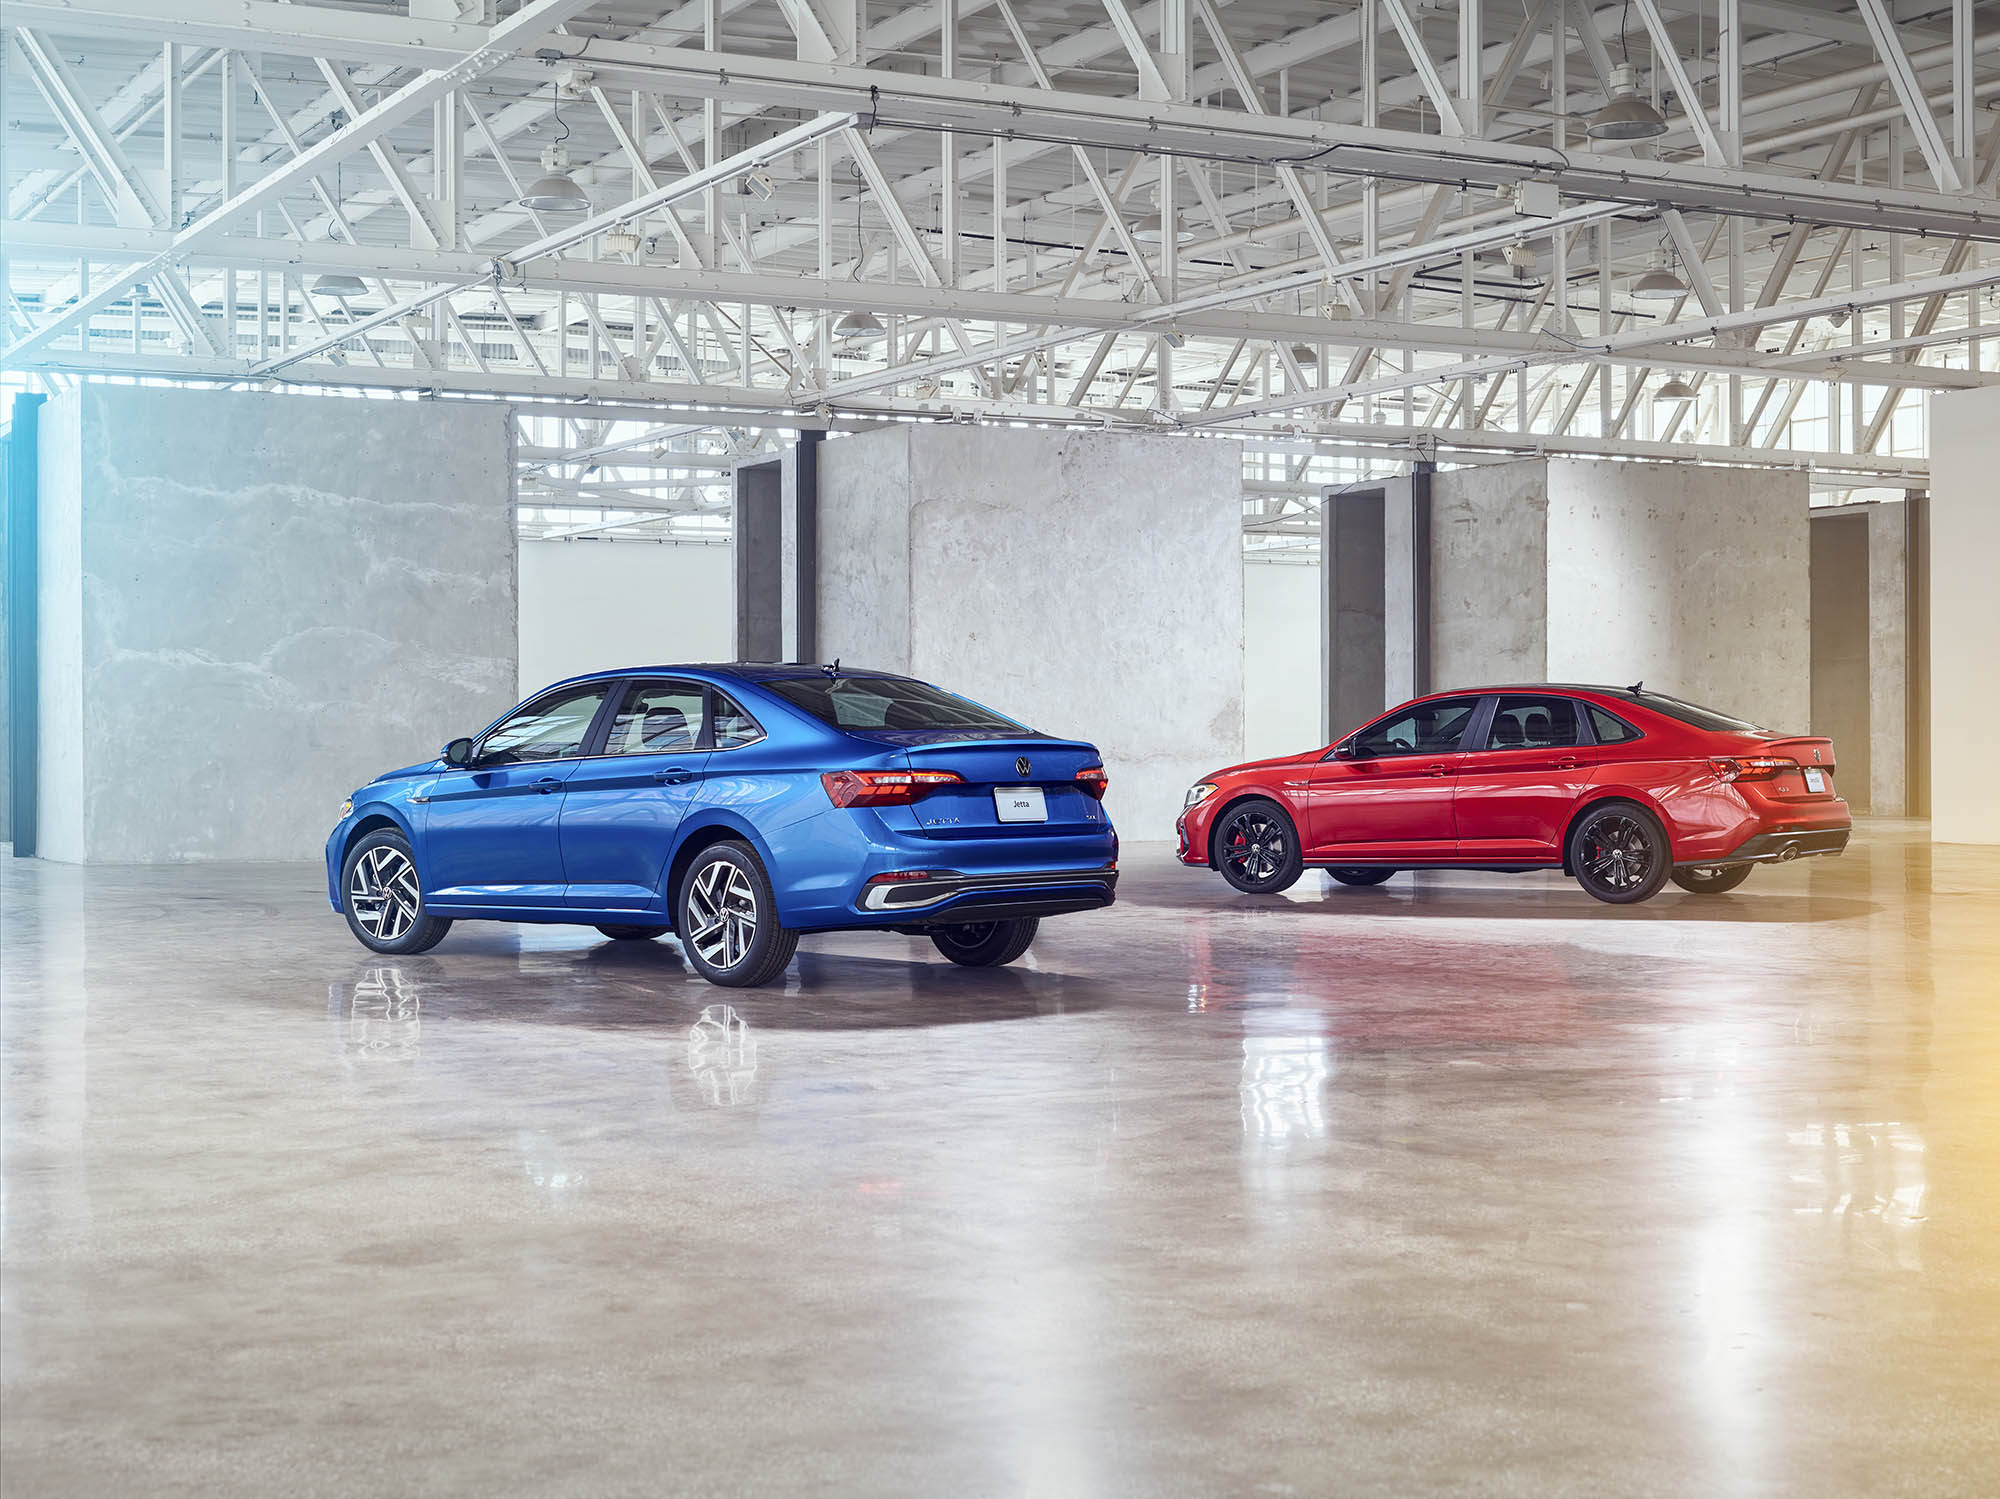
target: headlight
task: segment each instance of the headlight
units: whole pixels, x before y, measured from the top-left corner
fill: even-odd
[[[344,819],[350,815],[353,809],[353,803],[351,798],[342,802],[339,812],[339,818]]]
[[[1187,791],[1183,807],[1191,807],[1204,800],[1215,793],[1219,788],[1213,783],[1204,782],[1195,784]]]

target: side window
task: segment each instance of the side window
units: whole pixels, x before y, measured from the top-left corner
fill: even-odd
[[[1640,737],[1640,731],[1628,723],[1595,704],[1589,704],[1588,711],[1597,741],[1601,744],[1618,744],[1632,741]]]
[[[604,750],[606,754],[657,754],[693,750],[700,745],[704,711],[703,689],[697,684],[674,681],[641,681],[630,684],[614,715]]]
[[[1498,700],[1486,747],[1493,750],[1568,747],[1577,745],[1582,737],[1575,702],[1565,696],[1503,695]]]
[[[1353,739],[1359,756],[1371,758],[1410,754],[1455,752],[1479,700],[1475,696],[1430,701],[1367,727]]]
[[[752,744],[766,736],[754,719],[733,700],[718,690],[710,689],[714,707],[713,728],[713,746],[717,751]]]
[[[531,702],[492,729],[481,742],[474,763],[479,768],[572,757],[581,754],[586,736],[610,685],[599,682],[552,693]]]

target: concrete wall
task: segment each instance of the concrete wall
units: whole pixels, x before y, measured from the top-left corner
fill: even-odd
[[[1909,662],[1907,535],[1906,504],[1898,502],[1869,505],[1866,510],[1869,540],[1869,575],[1870,807],[1877,815],[1907,815],[1908,668]]]
[[[449,736],[481,725],[513,701],[517,671],[511,416],[506,407],[85,385],[44,408],[41,488],[42,854],[88,862],[316,858],[342,797],[375,772],[429,755]]]
[[[1995,642],[2000,639],[2000,587],[1996,587],[1996,569],[2000,567],[2000,504],[1995,501],[1996,474],[2000,474],[2000,386],[1932,395],[1930,410],[1931,479],[1930,538],[1930,779],[1932,838],[1941,842],[2000,844],[2000,803],[1991,766],[1993,744],[2000,741],[2000,692],[1995,692]]]
[[[1804,473],[1707,469],[1690,466],[1558,459],[1549,460],[1548,677],[1553,680],[1626,684],[1634,681],[1781,729],[1801,732],[1810,722],[1808,483]]]
[[[1234,444],[1148,436],[905,425],[823,444],[819,488],[821,654],[857,664],[904,670],[967,694],[1048,733],[1091,739],[1103,750],[1113,784],[1108,804],[1126,838],[1170,838],[1186,786],[1199,775],[1242,758],[1244,680],[1240,453]]]
[[[1252,760],[1302,751],[1327,742],[1322,731],[1324,673],[1321,669],[1320,608],[1321,568],[1293,563],[1245,562],[1244,571],[1244,755]]]
[[[1810,523],[1811,575],[1811,732],[1834,740],[1842,792],[1857,810],[1872,810],[1871,611],[1869,522],[1866,507],[1814,514]]]
[[[1548,678],[1549,624],[1546,580],[1549,560],[1547,463],[1532,461],[1443,471],[1431,476],[1431,680],[1434,691],[1496,683],[1542,681]]]
[[[730,547],[665,545],[630,542],[523,542],[519,550],[519,694],[524,697],[546,683],[587,671],[631,665],[731,660],[734,655],[734,582]]]

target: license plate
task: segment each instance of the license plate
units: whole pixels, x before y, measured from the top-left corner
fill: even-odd
[[[1814,768],[1805,768],[1804,773],[1806,788],[1809,793],[1823,793],[1826,788],[1824,776],[1821,770]]]
[[[1048,820],[1043,789],[1037,786],[997,788],[994,794],[998,819],[1004,823],[1039,823]]]

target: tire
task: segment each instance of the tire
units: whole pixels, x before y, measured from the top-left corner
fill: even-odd
[[[1747,879],[1754,866],[1748,863],[1731,865],[1692,865],[1673,869],[1670,876],[1673,883],[1686,892],[1703,894],[1719,894],[1735,889]]]
[[[1283,808],[1270,800],[1256,799],[1233,806],[1218,820],[1211,838],[1215,866],[1232,887],[1247,894],[1275,894],[1290,888],[1301,876],[1304,865],[1295,827]]]
[[[676,901],[677,930],[685,957],[706,980],[719,986],[736,988],[761,987],[782,975],[795,953],[799,934],[779,925],[774,890],[754,850],[748,844],[732,841],[713,844],[699,853],[684,875]]]
[[[1021,918],[934,928],[928,934],[940,954],[957,964],[970,967],[993,967],[1011,963],[1027,951],[1037,933],[1039,922],[1037,918]]]
[[[1570,867],[1587,893],[1608,904],[1633,904],[1648,899],[1663,887],[1672,869],[1671,847],[1663,827],[1651,813],[1631,801],[1604,802],[1587,810],[1572,830],[1569,846]]]
[[[378,953],[400,955],[420,954],[437,945],[451,929],[452,921],[427,915],[413,850],[400,831],[379,829],[366,835],[351,848],[341,870],[342,907],[351,931],[363,945]]]
[[[617,941],[647,941],[655,939],[673,930],[669,926],[632,925],[599,925],[595,928],[605,937]]]
[[[1326,871],[1333,879],[1343,884],[1353,886],[1371,886],[1383,883],[1396,873],[1395,869],[1375,868],[1330,868]]]

